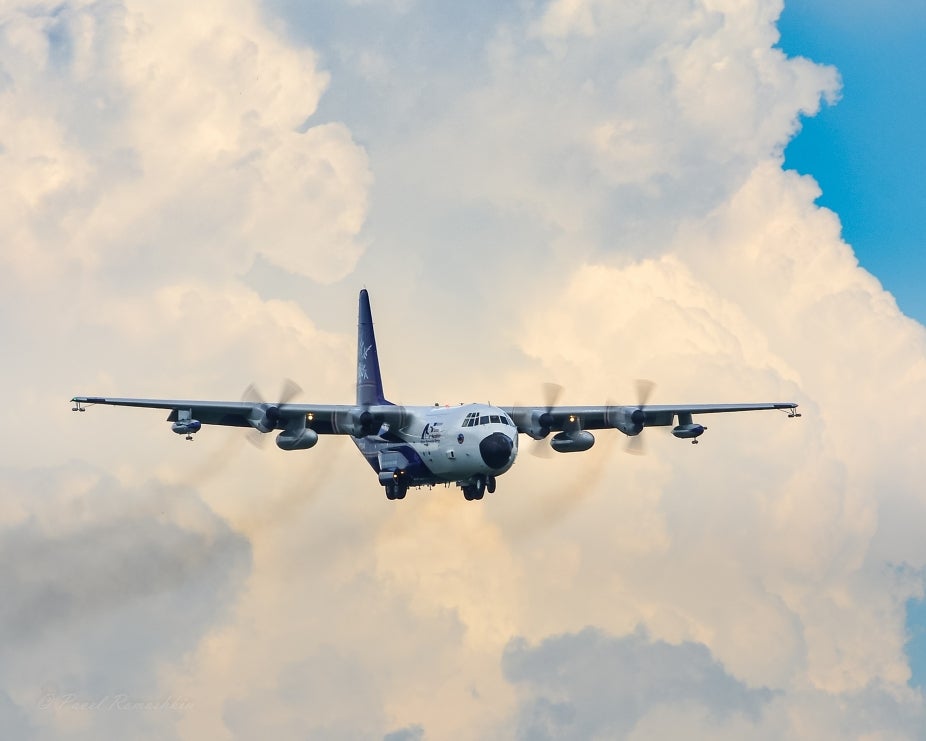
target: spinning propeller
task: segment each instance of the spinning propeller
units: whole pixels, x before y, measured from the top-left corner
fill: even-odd
[[[551,382],[544,382],[541,387],[545,405],[545,411],[539,419],[540,424],[549,431],[549,427],[554,423],[550,413],[557,403],[564,389],[562,385]],[[532,450],[533,455],[543,458],[547,458],[551,457],[553,450],[545,436],[543,439],[535,441]]]
[[[261,393],[253,383],[246,388],[242,395],[242,401],[258,404],[264,411],[262,422],[269,430],[275,429],[281,415],[282,407],[303,391],[293,379],[286,378],[283,383],[278,397],[279,401],[275,403],[267,403]],[[247,435],[248,441],[256,447],[262,448],[266,442],[266,434],[256,429]]]
[[[637,407],[631,415],[631,419],[635,425],[645,425],[645,413],[644,409],[655,387],[655,382],[645,379],[636,379],[635,384],[637,403]],[[642,434],[628,437],[625,452],[634,455],[645,455],[645,449]]]

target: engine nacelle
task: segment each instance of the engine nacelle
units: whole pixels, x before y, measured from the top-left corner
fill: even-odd
[[[673,428],[672,433],[676,438],[685,439],[690,439],[697,438],[707,429],[700,424],[690,423],[688,424],[681,424]]]
[[[594,445],[595,439],[591,433],[583,430],[569,432],[560,432],[551,439],[550,444],[554,451],[563,453],[570,452],[581,452],[586,451]]]
[[[635,436],[641,433],[645,426],[646,420],[646,415],[644,410],[639,408],[625,407],[614,407],[608,409],[606,413],[606,422],[611,426],[630,436]]]
[[[289,433],[285,431],[279,434],[276,439],[276,444],[280,449],[288,451],[306,449],[313,447],[318,441],[318,433],[311,429],[304,429],[296,433]]]
[[[531,415],[529,425],[524,431],[531,438],[537,440],[543,439],[549,435],[551,427],[554,421],[552,415],[548,412],[534,411]]]
[[[201,422],[194,419],[185,419],[174,422],[171,427],[171,428],[174,433],[181,435],[190,435],[198,432],[201,428]]]
[[[349,434],[356,438],[360,438],[378,433],[382,426],[382,420],[378,420],[368,409],[360,408],[354,408],[337,415],[335,422],[336,430],[341,433]]]
[[[253,415],[247,420],[251,425],[261,433],[266,433],[275,429],[280,419],[280,414],[279,407],[272,405],[262,405],[255,409]]]

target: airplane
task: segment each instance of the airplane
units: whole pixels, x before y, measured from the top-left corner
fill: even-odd
[[[291,403],[285,399],[273,404],[261,401],[212,401],[74,396],[72,411],[82,412],[94,404],[171,410],[167,418],[173,431],[189,440],[206,424],[254,429],[263,434],[279,431],[275,442],[282,451],[303,450],[315,447],[320,435],[348,435],[376,473],[388,500],[403,500],[409,488],[458,485],[467,501],[482,500],[486,491],[495,492],[497,479],[512,467],[519,451],[518,438],[521,433],[537,441],[551,436],[549,446],[558,453],[585,452],[596,442],[591,430],[616,429],[633,439],[647,427],[671,427],[673,436],[696,443],[707,428],[693,421],[693,415],[760,410],[784,410],[791,417],[799,417],[796,402],[778,402],[734,404],[647,405],[644,398],[637,405],[563,406],[497,406],[475,403],[452,406],[399,406],[385,399],[368,292],[364,288],[359,297],[356,403],[349,405]]]

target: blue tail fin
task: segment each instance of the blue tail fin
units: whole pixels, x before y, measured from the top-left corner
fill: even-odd
[[[359,302],[358,332],[357,387],[357,405],[390,404],[384,399],[382,382],[368,292],[364,289],[360,291]]]

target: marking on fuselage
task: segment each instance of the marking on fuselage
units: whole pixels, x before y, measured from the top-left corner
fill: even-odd
[[[435,422],[433,423],[426,423],[423,429],[420,437],[421,441],[426,443],[433,442],[439,442],[442,437],[442,430],[443,422]]]

